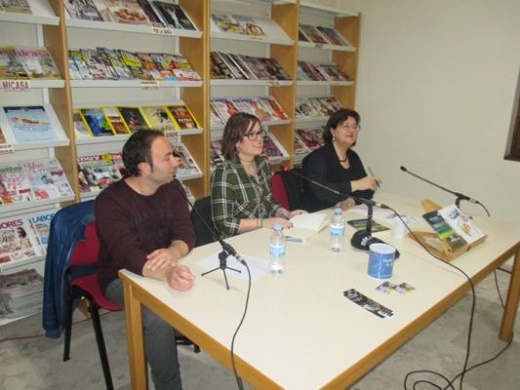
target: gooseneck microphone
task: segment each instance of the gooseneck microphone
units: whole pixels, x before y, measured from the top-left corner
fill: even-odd
[[[407,173],[412,176],[418,178],[418,179],[434,186],[444,191],[452,194],[456,196],[455,204],[459,207],[461,200],[465,200],[475,204],[478,204],[485,208],[486,207],[477,200],[455,191],[450,190],[440,185],[429,180],[414,173],[410,171],[404,166],[400,166],[400,170]]]
[[[214,227],[210,226],[210,225],[188,198],[185,193],[185,192],[179,189],[180,183],[179,179],[175,179],[171,182],[174,188],[176,188],[186,202],[188,203],[199,219],[210,233],[213,240],[219,242],[223,250],[237,259],[241,263],[246,266],[247,266],[246,262],[240,254],[236,251],[232,245],[222,239],[220,235],[218,237],[215,231]]]
[[[282,171],[295,175],[314,185],[315,185],[328,191],[335,194],[346,198],[349,197],[353,198],[358,203],[365,204],[368,208],[366,229],[362,231],[356,231],[351,238],[351,244],[354,248],[366,251],[368,251],[371,244],[376,243],[383,243],[385,242],[372,236],[372,227],[373,207],[377,207],[385,209],[389,209],[395,212],[392,208],[384,204],[376,202],[372,200],[354,196],[354,195],[345,194],[339,191],[314,180],[307,177],[293,170],[291,170],[286,167],[282,167]],[[396,247],[395,258],[399,258],[400,254]]]

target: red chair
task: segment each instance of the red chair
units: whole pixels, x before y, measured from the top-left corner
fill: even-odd
[[[273,196],[277,203],[278,203],[283,207],[288,210],[290,210],[290,206],[288,197],[286,192],[284,183],[282,177],[281,173],[277,173],[272,176],[271,184]]]
[[[85,299],[88,304],[88,309],[91,315],[102,367],[105,380],[106,388],[112,390],[113,386],[100,319],[99,309],[104,309],[110,311],[119,311],[123,309],[120,306],[106,298],[99,285],[97,275],[95,272],[94,265],[98,259],[99,243],[95,223],[90,221],[85,228],[85,239],[76,241],[65,277],[65,283],[68,283],[68,294],[65,305],[65,340],[63,361],[67,361],[70,357],[70,349],[73,312],[79,299]]]
[[[272,192],[275,199],[281,206],[291,211],[300,208],[300,199],[302,195],[304,184],[303,171],[299,168],[293,168],[288,170],[282,170],[273,174],[271,182]]]

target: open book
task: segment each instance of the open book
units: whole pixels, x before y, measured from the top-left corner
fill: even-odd
[[[291,238],[295,240],[301,240],[304,242],[308,240],[326,226],[326,221],[325,223],[326,213],[317,212],[315,213],[307,213],[294,216],[290,219],[293,224],[293,228],[286,230],[286,236]]]

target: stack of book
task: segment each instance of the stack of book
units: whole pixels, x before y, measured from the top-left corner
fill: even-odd
[[[79,1],[65,1],[65,8],[70,18],[77,19],[138,25],[150,25],[156,27],[166,27],[174,29],[189,30],[198,30],[192,19],[179,4],[163,1],[139,0],[83,0]]]
[[[60,80],[62,77],[49,51],[44,47],[12,46],[0,46],[0,79],[13,80]]]
[[[308,81],[353,81],[348,75],[343,72],[339,65],[331,63],[315,63],[303,61],[298,61],[297,66],[297,79],[303,81],[307,80]]]
[[[30,161],[32,162],[15,162],[0,165],[0,208],[10,205],[27,202],[40,202],[49,200],[58,201],[65,201],[74,196],[73,190],[70,186],[62,167],[58,159],[52,158],[53,159]]]
[[[336,111],[342,108],[340,101],[334,96],[329,96],[325,97],[298,97],[296,101],[295,113],[295,117],[299,119],[308,118],[314,118],[318,117],[329,116]]]
[[[328,44],[336,46],[341,46],[352,47],[352,46],[345,37],[342,36],[337,30],[332,27],[322,26],[315,26],[304,24],[300,24],[299,31],[298,40],[302,42],[308,42],[320,45],[326,45]]]
[[[226,123],[230,116],[238,112],[246,112],[256,116],[262,121],[269,121],[288,120],[289,118],[281,106],[275,98],[270,96],[265,97],[237,98],[213,98],[211,101],[212,116],[218,117],[223,125]],[[215,117],[212,121],[212,123],[216,121]]]
[[[211,66],[210,71],[211,79],[231,79],[254,80],[274,80],[287,81],[292,79],[287,72],[274,58],[256,57],[247,55],[228,53],[214,51],[210,53]]]
[[[76,139],[83,139],[93,137],[109,136],[130,134],[141,129],[155,129],[165,132],[166,134],[184,130],[197,129],[201,128],[199,123],[189,108],[185,105],[181,103],[180,104],[145,106],[84,107],[75,109],[73,117],[75,127]]]
[[[185,56],[179,53],[158,53],[136,52],[120,49],[114,49],[103,47],[92,49],[83,49],[69,50],[69,67],[71,80],[143,80],[166,81],[200,81],[201,77],[193,68]]]
[[[9,274],[0,274],[0,318],[5,319],[17,318],[38,313],[42,310],[43,300],[43,277],[35,269],[31,269]]]

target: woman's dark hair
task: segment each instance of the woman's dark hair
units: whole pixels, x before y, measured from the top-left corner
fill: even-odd
[[[354,118],[356,120],[356,124],[360,125],[360,116],[355,110],[349,109],[340,109],[332,114],[329,118],[326,124],[325,128],[323,132],[323,141],[327,144],[331,144],[333,136],[332,135],[331,130],[334,129],[345,121],[350,117]]]
[[[138,165],[142,162],[147,162],[153,169],[153,161],[151,153],[151,146],[154,140],[159,137],[164,137],[164,135],[161,131],[155,130],[138,130],[129,137],[123,147],[122,154],[125,170],[124,175],[125,177],[132,176],[139,176],[140,174]]]
[[[222,144],[222,154],[226,160],[231,160],[235,161],[237,157],[236,148],[236,143],[242,140],[249,131],[257,124],[261,125],[260,120],[255,116],[251,114],[242,112],[235,113],[228,120],[224,128]]]

